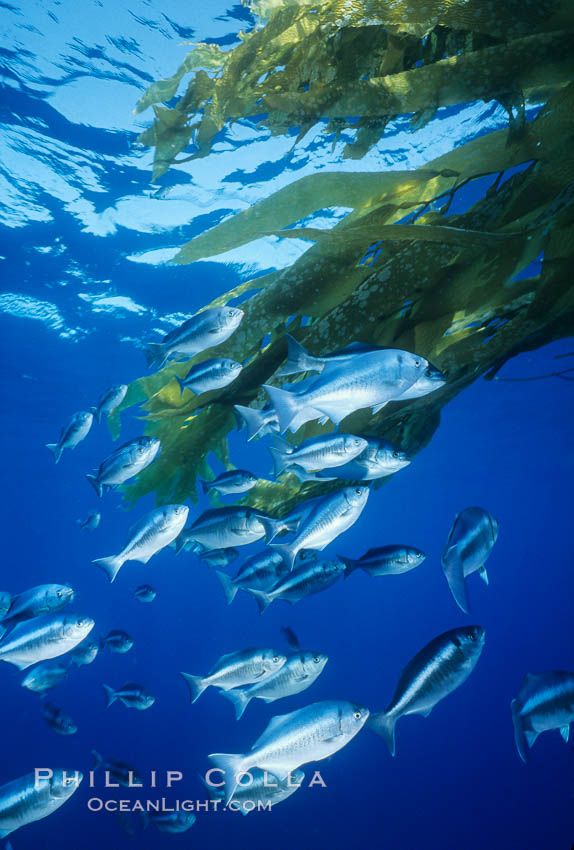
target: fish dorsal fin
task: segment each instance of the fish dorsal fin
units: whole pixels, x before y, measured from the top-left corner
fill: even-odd
[[[255,742],[251,749],[254,750],[265,745],[268,740],[282,729],[286,722],[294,715],[299,712],[295,711],[287,714],[274,716],[270,720],[264,731]]]
[[[525,676],[518,696],[523,704],[531,695],[536,693],[542,688],[548,687],[568,681],[572,682],[574,688],[574,674],[570,672],[564,671],[551,670],[540,673],[529,673]]]

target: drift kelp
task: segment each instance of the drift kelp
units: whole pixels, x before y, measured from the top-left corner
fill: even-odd
[[[509,110],[510,126],[475,139],[415,170],[360,173],[323,172],[300,179],[183,245],[175,261],[183,264],[218,255],[267,235],[314,242],[291,266],[244,283],[206,306],[220,307],[245,294],[242,325],[215,352],[245,365],[232,386],[202,394],[201,398],[182,397],[176,380],[210,355],[203,353],[132,383],[122,407],[142,402],[147,413],[147,432],[162,440],[162,456],[126,490],[131,501],[154,490],[159,503],[195,498],[196,477],[212,477],[205,460],[210,449],[229,467],[227,435],[236,425],[233,404],[262,408],[267,400],[261,384],[276,384],[287,355],[286,329],[314,355],[325,355],[354,342],[414,351],[447,374],[447,384],[426,397],[391,403],[375,415],[363,410],[345,418],[344,431],[388,440],[412,456],[428,442],[439,423],[441,407],[481,374],[492,376],[508,358],[574,332],[574,288],[571,283],[574,202],[574,89],[574,9],[567,3],[420,3],[400,3],[253,4],[269,20],[226,54],[202,46],[191,54],[205,69],[217,54],[222,68],[213,78],[198,70],[186,93],[168,113],[189,129],[182,151],[195,133],[195,156],[207,154],[211,140],[227,119],[266,113],[262,122],[278,133],[288,125],[305,129],[319,118],[340,114],[360,117],[353,155],[379,139],[385,123],[397,113],[412,112],[416,128],[441,105],[496,98]],[[341,482],[305,483],[290,475],[280,484],[260,481],[244,498],[249,505],[282,515],[301,499],[337,489]],[[345,207],[351,211],[329,231],[293,225],[329,207]],[[490,189],[465,212],[454,213],[460,191],[474,180],[490,176]],[[166,164],[167,125],[160,120],[141,139],[156,146],[156,177]],[[166,81],[151,87],[140,106],[175,94]],[[332,425],[307,424],[297,433],[297,442],[333,430]],[[527,101],[544,104],[533,122],[524,120]],[[541,257],[541,272],[528,276],[524,270]]]

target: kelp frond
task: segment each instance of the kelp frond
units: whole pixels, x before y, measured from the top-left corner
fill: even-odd
[[[163,454],[126,492],[131,501],[154,490],[159,501],[195,499],[195,478],[209,474],[205,459],[211,449],[228,465],[227,435],[235,426],[233,404],[264,406],[262,383],[274,382],[286,355],[286,328],[313,353],[323,354],[355,341],[416,351],[448,374],[446,386],[424,398],[390,404],[374,417],[364,410],[346,419],[344,430],[390,439],[412,455],[428,442],[439,423],[442,406],[483,373],[492,376],[509,357],[574,332],[573,234],[574,206],[574,92],[572,60],[573,4],[554,0],[533,4],[512,2],[452,1],[280,3],[259,0],[251,8],[267,22],[244,36],[239,46],[224,54],[215,50],[194,56],[201,64],[177,105],[159,120],[147,133],[148,142],[156,145],[155,175],[161,174],[182,138],[194,136],[195,155],[207,155],[213,138],[227,120],[259,114],[274,132],[291,125],[304,129],[319,118],[331,117],[344,129],[348,115],[361,118],[351,156],[379,140],[387,121],[398,113],[413,113],[416,128],[441,105],[498,97],[512,116],[509,129],[486,133],[415,170],[363,173],[324,172],[298,180],[183,245],[175,262],[188,263],[214,256],[267,235],[308,240],[311,247],[288,268],[248,282],[214,301],[217,306],[245,294],[243,323],[226,343],[185,363],[174,363],[132,384],[123,406],[144,402],[148,432],[162,439]],[[182,397],[173,376],[186,374],[192,364],[217,354],[245,363],[242,375],[227,388],[194,398]],[[281,484],[263,482],[247,494],[247,503],[281,514],[300,499],[336,487],[338,483],[303,484],[290,475]],[[317,211],[342,206],[351,211],[330,230],[293,226]],[[490,189],[462,213],[457,200],[470,183],[485,176],[491,179]],[[144,104],[173,93],[190,65],[146,93]],[[526,123],[524,106],[531,97],[545,101],[536,119]],[[331,429],[311,422],[296,435],[298,440]]]

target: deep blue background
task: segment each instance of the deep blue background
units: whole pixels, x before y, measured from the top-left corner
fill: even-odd
[[[89,814],[87,800],[104,792],[83,786],[60,812],[13,835],[15,850],[156,849],[187,844],[205,850],[396,848],[402,850],[568,850],[574,840],[574,752],[555,732],[540,736],[525,767],[514,749],[510,704],[527,672],[572,668],[572,486],[574,467],[572,444],[573,384],[555,378],[530,382],[478,381],[443,410],[442,422],[430,445],[380,491],[373,493],[358,523],[324,553],[358,556],[371,546],[408,542],[429,554],[423,566],[404,576],[374,579],[360,573],[293,607],[275,602],[260,618],[254,601],[241,592],[228,608],[215,573],[191,555],[162,551],[146,566],[128,561],[112,587],[90,560],[118,552],[132,523],[154,505],[149,498],[127,513],[117,493],[99,500],[84,477],[113,447],[106,425],[94,426],[86,441],[55,465],[44,444],[56,441],[61,426],[74,411],[91,406],[110,383],[131,381],[144,372],[144,358],[135,341],[152,339],[157,317],[176,312],[190,314],[239,281],[235,269],[206,262],[190,268],[156,268],[125,262],[126,254],[166,246],[166,235],[122,229],[104,239],[87,232],[58,199],[47,193],[41,199],[53,221],[0,231],[1,290],[56,303],[67,325],[91,331],[70,341],[42,322],[0,313],[0,342],[3,506],[1,513],[2,568],[0,589],[15,593],[40,582],[69,582],[78,592],[74,608],[96,618],[95,636],[122,627],[135,637],[135,648],[126,656],[101,655],[93,665],[76,670],[47,698],[71,714],[80,727],[76,737],[60,738],[43,723],[40,698],[19,687],[23,675],[9,664],[0,664],[0,784],[44,765],[90,770],[92,749],[132,764],[143,775],[168,769],[184,771],[185,784],[165,796],[204,800],[205,792],[197,776],[208,768],[207,753],[245,751],[273,716],[320,699],[346,698],[380,711],[389,702],[401,669],[422,646],[445,629],[473,621],[486,627],[486,647],[469,682],[438,706],[427,719],[407,716],[397,726],[397,756],[392,760],[381,740],[366,730],[331,760],[305,768],[308,778],[318,766],[329,787],[302,789],[268,815],[202,814],[186,837],[161,835],[151,827],[132,840],[120,830],[113,814]],[[17,63],[27,56],[13,43],[3,68],[13,87],[4,91],[2,121],[27,133],[43,121],[45,138],[72,146],[51,164],[63,170],[74,149],[98,161],[105,192],[88,196],[99,210],[128,194],[146,196],[150,174],[132,161],[121,164],[135,138],[134,132],[110,132],[64,120],[43,95],[57,85],[31,53],[25,75]],[[279,627],[291,625],[306,648],[327,652],[331,660],[311,690],[270,707],[254,700],[237,724],[231,704],[210,688],[192,708],[180,671],[205,674],[221,654],[255,644],[285,649]],[[440,553],[456,512],[480,504],[500,520],[500,536],[488,564],[489,588],[474,575],[469,581],[473,613],[465,618],[452,600],[440,568]],[[574,362],[554,357],[574,350],[574,341],[567,340],[509,362],[500,374],[506,378],[546,374]],[[134,712],[116,704],[106,711],[102,682],[118,687],[129,681],[141,681],[158,699],[148,712]],[[104,285],[148,308],[144,315],[96,313],[77,295]],[[88,45],[65,56],[65,73],[116,79],[130,70],[94,59]],[[247,445],[243,433],[232,439],[232,461],[265,475],[272,467],[263,442]],[[220,209],[168,234],[176,246],[212,224],[224,213]],[[97,507],[103,511],[101,527],[90,535],[74,523]],[[123,415],[122,441],[142,432],[136,407]],[[133,590],[144,581],[158,589],[156,602],[143,606],[132,598]],[[189,11],[170,0],[168,12],[189,25]],[[63,255],[37,253],[36,247],[60,244],[67,246]],[[464,193],[467,205],[487,188],[478,182]],[[38,28],[43,31],[48,2],[36,6]],[[269,166],[269,174],[296,166],[287,158]],[[90,23],[70,16],[70,37]],[[160,75],[155,65],[139,73],[139,83]],[[248,26],[239,6],[226,19]],[[437,132],[437,145],[444,145],[439,119],[424,132]],[[177,65],[174,48],[165,61],[164,75]],[[142,794],[122,789],[108,795],[134,799]],[[81,278],[70,277],[70,257],[77,265]],[[147,67],[145,52],[128,61]],[[161,17],[156,4],[147,4],[149,14]],[[101,3],[84,11],[100,16]],[[35,88],[26,88],[36,66]],[[164,796],[161,788],[143,796]],[[109,27],[115,19],[107,5]]]

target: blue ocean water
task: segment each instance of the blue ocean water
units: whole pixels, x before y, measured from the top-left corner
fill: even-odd
[[[19,687],[23,674],[8,664],[0,665],[2,738],[0,784],[44,766],[78,768],[87,776],[77,793],[55,814],[12,835],[14,848],[161,848],[173,846],[338,850],[360,847],[551,850],[570,847],[574,839],[574,753],[556,732],[540,736],[525,766],[515,750],[510,709],[526,672],[572,668],[572,383],[556,378],[514,381],[558,371],[571,363],[572,339],[517,357],[503,367],[497,380],[476,382],[445,407],[431,444],[371,498],[358,523],[325,552],[352,556],[387,543],[410,543],[428,553],[424,565],[405,576],[373,579],[360,573],[294,606],[276,602],[261,616],[246,593],[227,606],[215,573],[192,555],[163,550],[146,565],[128,561],[111,587],[91,560],[119,551],[129,526],[154,505],[148,497],[128,513],[117,492],[99,501],[84,477],[114,446],[106,425],[94,426],[87,439],[56,466],[43,444],[53,441],[72,412],[92,406],[107,385],[133,380],[146,370],[140,342],[154,339],[240,281],[290,262],[307,244],[268,239],[216,261],[175,268],[165,264],[183,242],[298,177],[325,169],[416,166],[472,137],[504,125],[505,115],[495,104],[472,104],[439,113],[422,134],[409,134],[399,120],[379,147],[359,162],[344,162],[329,140],[311,134],[292,152],[293,137],[272,138],[246,121],[222,133],[210,157],[168,173],[169,192],[159,199],[150,183],[151,153],[136,146],[136,136],[150,119],[131,115],[136,100],[152,80],[171,74],[188,49],[182,42],[212,40],[232,45],[239,30],[253,25],[245,8],[217,2],[189,9],[179,2],[83,2],[80,12],[57,2],[13,2],[1,6],[2,50],[0,201],[2,211],[0,321],[3,444],[2,589],[14,593],[39,583],[60,582],[76,588],[75,610],[95,618],[97,636],[121,627],[135,638],[134,650],[124,656],[102,652],[92,665],[77,669],[47,698],[68,712],[80,726],[76,736],[57,737],[42,720],[40,697]],[[332,759],[304,768],[308,781],[318,768],[326,786],[305,787],[272,811],[241,817],[230,812],[198,810],[196,823],[184,837],[166,835],[109,812],[90,812],[89,800],[207,799],[199,777],[209,766],[207,753],[246,751],[272,717],[321,699],[349,699],[379,711],[389,702],[402,667],[437,634],[468,622],[486,627],[486,647],[470,679],[424,718],[404,717],[397,725],[397,755],[393,760],[381,740],[366,729]],[[228,702],[209,689],[193,707],[179,672],[204,673],[223,653],[255,644],[287,650],[280,627],[291,626],[305,647],[329,654],[329,663],[311,690],[272,705],[252,703],[238,723]],[[463,615],[452,600],[440,568],[440,554],[456,512],[480,504],[498,518],[501,532],[488,564],[491,585],[469,579],[473,614]],[[92,749],[133,765],[144,779],[145,789],[104,789],[101,770],[89,788]],[[117,704],[106,710],[102,684],[118,685],[141,681],[157,698],[149,711],[131,712]],[[262,442],[247,445],[242,432],[230,442],[234,462],[266,476],[272,465]],[[141,434],[144,425],[136,407],[122,414],[122,440]],[[142,606],[131,594],[144,581],[157,588],[157,600]],[[94,509],[102,510],[101,526],[91,534],[74,523]],[[182,772],[182,781],[166,789],[167,770]],[[203,496],[191,516],[209,505]]]

